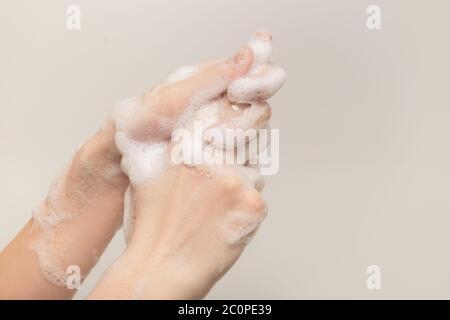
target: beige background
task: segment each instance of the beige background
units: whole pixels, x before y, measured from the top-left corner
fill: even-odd
[[[268,179],[265,194],[270,206],[270,214],[257,236],[237,264],[211,292],[208,298],[450,298],[450,158],[449,33],[449,1],[405,1],[359,0],[348,1],[278,0],[116,1],[98,0],[48,1],[3,0],[0,4],[0,160],[2,209],[0,216],[0,247],[4,247],[30,216],[31,211],[43,198],[51,181],[68,160],[76,146],[93,133],[116,101],[134,95],[155,84],[180,65],[229,55],[244,42],[255,29],[265,27],[274,34],[274,59],[288,71],[289,80],[273,101],[273,127],[281,130],[281,166],[279,174]],[[122,235],[118,234],[77,297],[81,298],[92,288],[103,271],[123,249]],[[67,31],[65,10],[68,4],[79,4],[82,10],[82,30]],[[375,3],[382,8],[382,31],[369,31],[366,27],[366,7]],[[372,292],[366,288],[366,266],[376,264],[382,268],[382,290]]]

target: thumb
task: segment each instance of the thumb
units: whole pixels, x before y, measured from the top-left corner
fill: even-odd
[[[161,86],[157,92],[158,98],[161,102],[161,108],[165,109],[160,111],[164,114],[169,115],[177,115],[184,111],[189,105],[196,104],[201,104],[218,96],[225,92],[232,81],[246,74],[252,65],[253,57],[252,50],[247,46],[243,46],[235,55],[228,59],[222,60],[208,65],[188,78]]]

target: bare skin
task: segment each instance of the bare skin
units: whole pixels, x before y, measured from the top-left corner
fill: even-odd
[[[119,171],[106,182],[104,178],[104,168],[117,167],[120,160],[114,149],[111,127],[98,133],[84,146],[78,151],[73,160],[66,175],[65,183],[67,192],[64,196],[68,203],[75,202],[78,210],[82,212],[75,221],[60,226],[58,231],[55,235],[55,241],[60,242],[64,237],[67,245],[63,263],[67,266],[73,264],[80,265],[82,274],[86,275],[96,262],[95,254],[100,255],[103,251],[121,224],[123,208],[123,195],[128,185],[128,178]],[[75,291],[62,287],[56,286],[43,276],[36,253],[29,248],[40,234],[40,230],[33,227],[33,219],[31,219],[0,255],[0,299],[66,299],[72,297]],[[82,202],[69,191],[74,189],[87,190],[96,190],[95,193],[87,192]],[[41,205],[42,210],[46,210],[46,200]]]
[[[121,155],[114,143],[114,122],[108,121],[102,129],[95,135],[77,152],[62,179],[61,190],[57,193],[58,203],[70,208],[76,218],[69,221],[62,221],[52,234],[55,248],[64,243],[64,253],[59,262],[64,271],[69,265],[79,265],[83,276],[88,274],[122,223],[123,203],[124,193],[129,183],[127,177],[119,170]],[[250,50],[244,47],[232,58],[208,65],[198,74],[183,81],[144,93],[140,98],[144,104],[139,119],[142,129],[137,131],[145,133],[145,129],[158,124],[160,115],[177,119],[187,106],[187,101],[200,91],[210,89],[210,93],[219,95],[233,79],[245,73],[251,63],[252,56]],[[0,255],[0,299],[69,299],[77,292],[50,282],[43,274],[38,257],[30,248],[37,239],[42,236],[43,230],[31,219]],[[50,215],[51,211],[48,207],[49,199],[45,199],[39,209],[43,215]],[[164,135],[151,137],[156,140],[167,140],[170,136]]]
[[[248,241],[255,232],[266,215],[267,207],[261,196],[260,178],[257,169],[245,168],[253,173],[251,180],[247,179],[234,167],[218,168],[203,166],[191,167],[179,165],[169,167],[156,179],[140,185],[134,189],[134,208],[136,215],[135,230],[126,251],[113,265],[89,297],[91,299],[194,299],[203,298],[217,281],[234,263],[242,253]]]
[[[230,82],[248,73],[254,57],[249,47],[245,46],[230,59],[201,64],[199,72],[183,80],[164,83],[134,99],[135,108],[126,122],[128,126],[118,129],[119,124],[112,119],[108,119],[100,131],[80,148],[69,165],[31,219],[0,255],[0,299],[70,299],[77,291],[66,288],[66,267],[73,265],[80,266],[82,278],[88,274],[122,223],[124,191],[131,186],[131,201],[136,220],[133,232],[127,249],[108,271],[88,298],[95,299],[192,299],[204,297],[214,284],[236,261],[265,216],[267,208],[260,194],[262,184],[257,170],[249,166],[200,166],[168,165],[161,173],[138,184],[131,182],[121,169],[121,162],[125,157],[116,145],[116,131],[125,130],[127,135],[137,141],[152,142],[167,142],[168,148],[165,154],[169,158],[171,133],[180,118],[193,101],[200,104],[214,100],[225,106],[215,126],[222,129],[241,123],[245,129],[265,127],[271,114],[269,105],[263,101],[255,105],[249,104],[239,111],[233,110],[225,95]],[[270,42],[270,34],[260,33],[256,35]],[[236,122],[237,118],[246,122]]]

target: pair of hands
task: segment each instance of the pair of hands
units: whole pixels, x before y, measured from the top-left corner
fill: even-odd
[[[192,166],[174,165],[169,162],[171,146],[170,138],[173,130],[182,127],[190,129],[193,120],[207,120],[207,127],[220,130],[235,129],[266,128],[271,115],[271,110],[266,100],[280,88],[284,81],[284,72],[276,66],[267,65],[271,43],[270,34],[257,33],[248,46],[244,46],[232,59],[206,63],[199,66],[182,68],[170,77],[168,81],[136,99],[129,100],[119,106],[114,116],[116,120],[116,141],[126,136],[126,143],[117,142],[122,156],[122,167],[131,179],[129,203],[133,223],[127,225],[128,250],[111,269],[90,297],[101,298],[107,295],[113,298],[199,298],[204,296],[212,286],[236,261],[266,215],[267,207],[260,194],[263,184],[257,168],[247,165],[199,165]],[[151,148],[151,154],[156,143],[160,149],[158,162],[167,163],[159,174],[146,169],[135,148],[130,152],[130,139],[141,148]],[[121,289],[111,294],[108,283],[119,284]],[[202,112],[208,115],[208,119],[202,119]],[[146,159],[144,150],[142,157]]]
[[[260,194],[263,184],[257,168],[247,165],[176,165],[170,162],[171,134],[180,126],[191,130],[192,120],[202,120],[205,125],[219,130],[261,128],[266,127],[271,114],[267,100],[282,86],[285,76],[284,71],[269,62],[272,37],[266,33],[258,33],[239,52],[229,59],[204,63],[196,66],[181,68],[164,83],[138,97],[122,102],[99,132],[79,149],[68,168],[57,182],[40,208],[35,212],[33,219],[0,255],[0,296],[26,298],[68,298],[74,293],[64,288],[65,272],[68,265],[79,265],[84,277],[94,265],[114,234],[122,226],[124,193],[127,188],[129,201],[126,207],[134,223],[126,224],[128,236],[127,249],[109,269],[89,297],[93,299],[168,298],[190,299],[203,297],[220,277],[233,265],[267,213],[267,207]],[[17,279],[14,286],[8,285],[12,278]],[[14,264],[12,258],[23,263]],[[29,250],[30,245],[37,255]]]

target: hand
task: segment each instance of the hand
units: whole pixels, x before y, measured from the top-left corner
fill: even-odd
[[[82,279],[88,274],[117,230],[121,227],[122,223],[124,193],[128,186],[129,180],[119,167],[123,156],[116,146],[116,119],[109,119],[95,135],[79,148],[65,171],[55,182],[46,198],[33,214],[33,218],[3,251],[0,256],[0,297],[17,298],[69,298],[77,291],[67,289],[66,284],[69,275],[66,271],[68,266],[74,265],[79,267]],[[133,116],[138,116],[134,124],[131,116],[123,120],[129,122],[135,131],[130,132],[132,137],[146,134],[146,130],[157,132],[163,118],[174,122],[184,103],[197,90],[207,89],[210,81],[227,83],[244,71],[251,58],[249,50],[244,48],[241,52],[231,59],[202,66],[199,74],[188,81],[181,81],[176,85],[160,85],[157,90],[150,91],[135,99],[141,103]],[[157,141],[167,138],[167,133],[149,138]],[[176,90],[177,96],[169,96]]]
[[[204,104],[221,95],[233,80],[245,74],[251,66],[253,58],[252,50],[247,46],[243,46],[232,58],[204,63],[194,66],[180,68],[163,83],[137,97],[125,100],[118,104],[113,116],[118,131],[127,135],[130,139],[150,143],[165,141],[169,140],[172,132],[183,113],[190,107]]]
[[[191,299],[204,297],[217,280],[234,264],[266,215],[267,207],[260,194],[263,185],[257,169],[243,166],[238,167],[232,166],[197,166],[169,165],[161,175],[133,189],[132,196],[133,211],[136,218],[133,232],[125,253],[107,273],[89,298],[96,299],[100,298],[129,299],[141,298],[150,299]]]
[[[123,154],[122,166],[130,177],[132,183],[129,209],[135,223],[130,224],[129,243],[126,251],[107,273],[89,298],[115,298],[119,299],[140,298],[154,298],[187,299],[204,297],[213,285],[236,261],[266,215],[267,207],[260,194],[264,184],[257,168],[247,165],[198,165],[194,166],[176,165],[170,162],[170,149],[174,145],[151,143],[164,136],[161,132],[133,130],[121,135],[120,128],[133,128],[134,126],[119,126],[118,145]],[[254,54],[259,50],[252,50],[255,58],[259,58],[263,65],[252,66],[248,76],[230,83],[234,90],[228,89],[228,97],[222,92],[216,92],[205,100],[194,99],[196,108],[184,118],[182,123],[177,123],[170,128],[182,127],[190,129],[193,120],[202,120],[210,127],[225,129],[240,127],[244,129],[265,127],[270,117],[270,108],[264,100],[274,94],[284,82],[284,73],[275,67],[265,65],[268,59]],[[158,162],[162,164],[158,171],[145,165],[156,152],[159,160],[152,159],[152,163]],[[257,34],[257,41],[270,44],[270,38],[263,34]],[[239,102],[237,111],[232,106],[235,100]],[[179,78],[179,74],[169,78],[169,82]],[[248,90],[240,90],[243,83]]]

